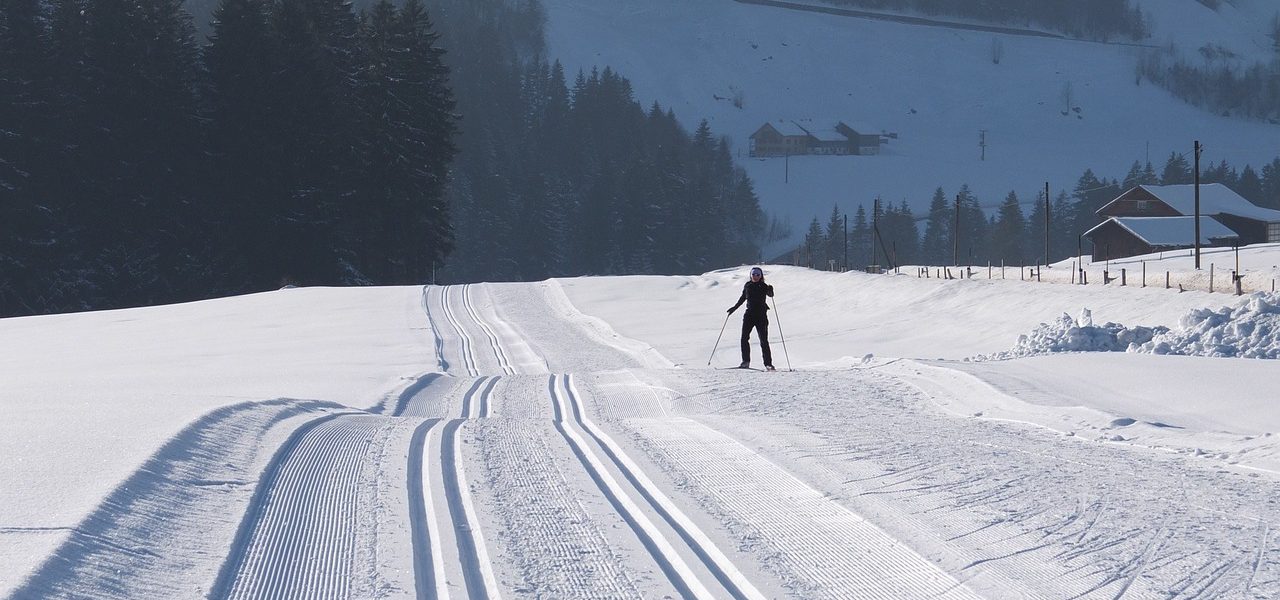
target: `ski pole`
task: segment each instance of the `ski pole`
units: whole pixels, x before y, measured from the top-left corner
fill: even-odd
[[[721,329],[710,357],[707,364],[710,365],[715,352],[718,347],[718,344],[721,339],[723,332],[727,326],[727,322],[731,313],[726,315],[725,321]]]
[[[776,306],[776,299],[773,302],[773,309],[775,312],[775,317],[778,322],[778,327],[779,337],[784,350],[784,355],[787,361],[788,371],[794,371],[791,365],[785,342],[785,336],[782,330],[780,319]]]

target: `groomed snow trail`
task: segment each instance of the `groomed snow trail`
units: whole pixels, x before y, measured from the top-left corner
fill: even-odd
[[[674,369],[645,344],[621,338],[601,322],[576,311],[554,281],[540,284],[427,287],[421,293],[422,316],[432,327],[441,372],[424,375],[373,412],[354,411],[337,404],[287,400],[247,403],[214,412],[182,432],[76,530],[14,598],[578,598],[1280,598],[1280,509],[1274,477],[1227,468],[1222,462],[1127,444],[1120,434],[1089,441],[1020,423],[946,413],[946,393],[978,393],[920,365],[782,373]]]
[[[367,581],[367,573],[358,572],[357,539],[361,516],[374,514],[367,480],[370,447],[391,424],[385,417],[342,415],[316,422],[300,435],[276,470],[269,474],[261,495],[251,509],[244,545],[228,564],[234,564],[224,589],[215,589],[216,598],[349,598],[370,593],[360,589],[360,582]]]

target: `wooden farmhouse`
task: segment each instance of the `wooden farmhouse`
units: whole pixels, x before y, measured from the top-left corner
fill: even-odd
[[[1141,185],[1128,190],[1098,210],[1097,214],[1106,220],[1083,234],[1092,241],[1094,260],[1107,260],[1161,251],[1194,247],[1195,185],[1173,185],[1163,186]],[[1266,242],[1280,242],[1280,211],[1258,207],[1221,184],[1200,185],[1200,244],[1207,247],[1241,245]]]
[[[811,120],[795,121],[786,120],[766,123],[750,136],[750,157],[763,157],[815,154],[834,155],[872,155],[880,153],[880,146],[889,137],[896,137],[896,134],[866,133],[873,130],[862,127],[857,129],[841,121],[829,125]]]

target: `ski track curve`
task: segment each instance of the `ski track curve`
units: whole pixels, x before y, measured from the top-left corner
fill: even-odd
[[[375,415],[339,415],[315,424],[302,433],[265,484],[259,504],[249,513],[244,548],[228,558],[230,579],[224,589],[215,590],[214,597],[233,599],[266,598],[349,598],[354,596],[353,581],[363,574],[357,560],[358,522],[349,515],[373,509],[361,492],[371,444],[390,421]]]

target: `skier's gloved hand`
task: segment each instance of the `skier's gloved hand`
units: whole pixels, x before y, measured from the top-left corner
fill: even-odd
[[[774,296],[774,289],[772,285],[767,285],[766,287],[768,295],[771,297]]]
[[[732,314],[735,311],[736,307],[735,305],[734,307],[730,307],[727,311],[728,314]]]

